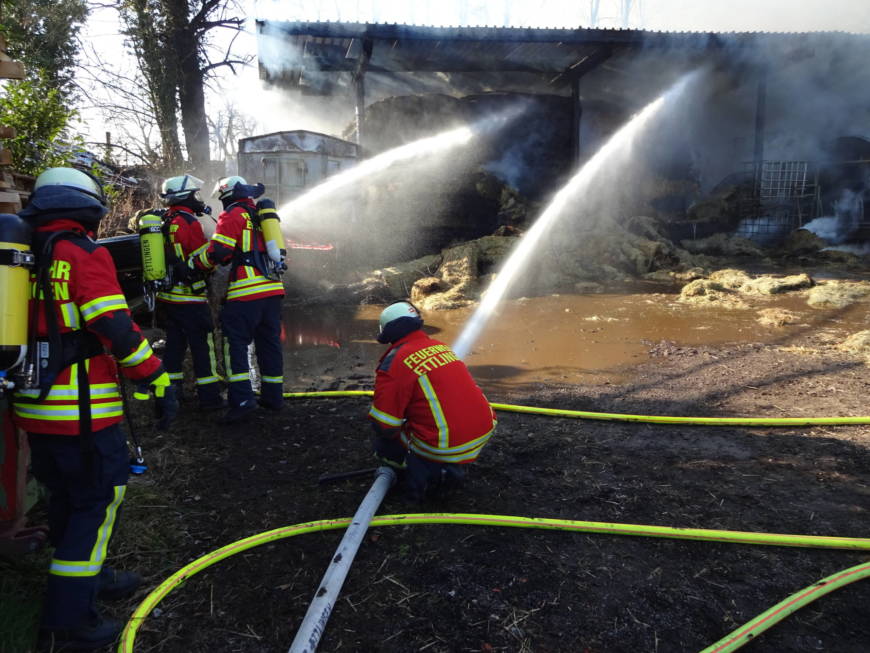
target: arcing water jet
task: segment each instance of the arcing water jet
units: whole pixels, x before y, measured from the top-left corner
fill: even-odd
[[[338,190],[357,183],[402,161],[435,154],[468,143],[475,134],[470,128],[465,126],[412,142],[384,152],[326,180],[279,208],[279,214],[288,214],[306,207],[312,203],[326,199]]]
[[[279,214],[288,215],[308,207],[314,203],[328,199],[339,190],[355,185],[384,171],[399,163],[445,153],[454,148],[468,144],[476,134],[502,127],[517,117],[525,108],[523,104],[519,104],[491,118],[465,126],[453,129],[400,146],[363,161],[354,167],[329,178],[279,208]]]
[[[454,352],[460,358],[464,358],[469,352],[497,306],[520,271],[524,268],[540,241],[562,214],[569,200],[579,196],[581,191],[589,190],[590,183],[615,156],[627,150],[636,138],[650,123],[667,101],[671,101],[682,93],[694,73],[685,76],[667,92],[648,105],[609,139],[582,167],[563,188],[558,191],[551,202],[529,230],[524,234],[505,262],[500,272],[486,291],[480,304],[453,345]]]

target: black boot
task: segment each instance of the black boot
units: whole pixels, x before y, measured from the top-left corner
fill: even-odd
[[[256,399],[247,399],[236,405],[229,408],[224,417],[223,421],[227,424],[237,423],[243,420],[249,415],[256,410],[258,405]]]
[[[123,627],[122,622],[104,617],[96,617],[87,625],[71,629],[40,630],[39,643],[40,650],[56,652],[67,651],[86,651],[99,649],[113,643],[118,639]]]
[[[142,583],[142,578],[134,572],[120,570],[116,570],[110,567],[103,566],[98,577],[98,598],[105,600],[117,600],[131,596]]]

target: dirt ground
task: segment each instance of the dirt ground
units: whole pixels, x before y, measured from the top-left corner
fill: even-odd
[[[453,525],[374,528],[368,532],[320,643],[319,651],[452,651],[696,652],[793,593],[832,573],[868,560],[865,553]],[[473,469],[464,491],[420,507],[391,492],[378,513],[461,512],[765,532],[868,537],[870,498],[870,426],[780,428],[686,427],[564,419],[503,412],[496,435]],[[369,477],[318,486],[320,474],[371,467],[365,398],[289,400],[281,414],[259,412],[243,427],[220,426],[217,415],[187,409],[172,433],[147,440],[150,473],[132,480],[124,516],[114,547],[121,564],[142,571],[147,584],[132,601],[114,608],[125,619],[147,592],[177,569],[205,553],[252,534],[300,522],[352,515],[371,484]],[[529,387],[513,396],[488,397],[496,402],[634,414],[705,416],[866,416],[870,376],[863,360],[826,349],[823,353],[756,343],[704,349],[649,342],[650,357],[625,384]],[[341,536],[341,530],[284,539],[237,555],[197,575],[168,596],[142,626],[135,650],[169,652],[270,652],[287,650]],[[744,648],[755,652],[826,651],[864,653],[870,649],[870,582],[857,582],[804,608]],[[371,388],[369,373],[338,377],[331,388]]]

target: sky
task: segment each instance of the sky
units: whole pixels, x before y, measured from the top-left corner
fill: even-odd
[[[870,33],[870,0],[631,0],[629,13],[624,14],[625,0],[598,0],[598,27],[626,27],[673,31],[841,31]],[[249,18],[409,23],[435,25],[481,25],[545,27],[568,27],[591,26],[593,0],[239,0]],[[114,9],[98,9],[92,13],[83,35],[86,48],[91,47],[119,70],[133,71],[134,63],[125,50]],[[86,107],[81,110],[82,130],[88,133],[87,140],[103,141],[106,131],[117,131],[117,126],[105,123],[99,111]],[[256,67],[252,66],[236,80],[227,69],[221,82],[225,89],[240,88],[255,92],[258,85]],[[256,55],[256,40],[253,35],[253,20],[249,20],[246,34],[236,42],[236,53]],[[219,105],[213,94],[210,106]]]

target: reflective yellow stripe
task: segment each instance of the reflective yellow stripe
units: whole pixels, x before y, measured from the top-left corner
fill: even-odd
[[[236,239],[227,236],[219,233],[215,233],[212,237],[212,240],[226,245],[231,248],[235,248],[236,243]]]
[[[207,297],[203,294],[198,294],[178,292],[177,293],[174,288],[171,292],[159,292],[157,295],[158,299],[170,303],[177,303],[181,304],[192,303],[207,303]]]
[[[213,334],[210,330],[207,335],[207,343],[209,352],[210,372],[212,376],[218,377],[216,362],[216,355]]]
[[[107,312],[118,310],[128,310],[128,308],[124,295],[110,295],[95,299],[81,306],[80,309],[83,318],[88,322]]]
[[[418,382],[426,398],[438,430],[439,449],[443,450],[447,450],[449,446],[449,428],[439,400],[433,386],[426,375],[418,377]]]
[[[391,426],[401,426],[403,422],[402,418],[395,417],[372,406],[368,414],[378,421]]]
[[[15,403],[14,408],[16,415],[23,418],[53,421],[79,421],[78,404],[69,404],[56,406],[41,404],[25,404]],[[91,405],[91,412],[93,419],[123,416],[123,402],[110,401]]]
[[[98,529],[96,540],[90,554],[90,558],[86,561],[69,561],[57,559],[52,560],[50,568],[50,574],[68,577],[84,577],[97,575],[100,571],[106,557],[107,547],[117,516],[118,509],[124,498],[126,490],[126,485],[114,486],[114,496],[112,502],[106,507],[104,519]]]
[[[412,446],[417,450],[428,455],[441,457],[458,456],[466,455],[472,451],[481,449],[494,433],[496,425],[494,424],[492,429],[488,432],[481,436],[463,444],[455,447],[446,448],[434,447],[412,435],[409,439]]]
[[[283,383],[283,376],[266,376],[261,376],[261,380],[266,383],[274,383],[278,384]]]
[[[255,285],[259,283],[274,283],[274,282],[261,275],[256,274],[252,277],[243,279],[234,280],[230,282],[228,287],[232,290],[235,289],[243,288]]]
[[[78,398],[79,392],[77,387],[63,387],[53,386],[45,398],[44,402],[59,401],[68,401]],[[90,385],[90,395],[92,399],[113,398],[120,397],[117,385],[113,383],[109,384],[94,384]],[[21,396],[34,399],[39,397],[41,391],[34,389],[25,389],[17,393],[17,396]]]
[[[124,367],[131,367],[139,364],[152,355],[152,350],[147,340],[143,338],[136,350],[124,358],[119,360],[119,364]]]
[[[233,299],[267,292],[278,291],[283,291],[283,285],[279,282],[269,282],[251,287],[250,289],[234,290],[229,291],[227,295],[227,299]]]
[[[67,327],[74,329],[80,329],[80,318],[78,309],[74,302],[65,302],[60,305],[63,320],[63,324]]]
[[[240,381],[249,380],[250,377],[248,372],[244,373],[232,374],[228,377],[230,382],[236,382]]]
[[[168,375],[171,381],[183,380],[183,373],[181,372],[169,372]]]
[[[201,377],[196,379],[196,385],[205,385],[213,383],[220,381],[220,377],[216,376],[209,376],[207,377]]]

